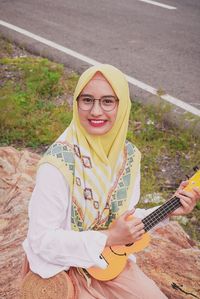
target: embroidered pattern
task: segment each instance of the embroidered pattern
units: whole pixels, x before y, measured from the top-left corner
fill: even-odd
[[[131,168],[133,163],[136,150],[136,149],[133,144],[127,141],[125,150],[126,152],[125,166],[121,175],[120,173],[117,178],[117,187],[111,195],[110,202],[110,211],[109,216],[105,224],[102,223],[101,228],[107,228],[113,220],[117,218],[119,215],[120,208],[121,208],[127,199],[127,194],[130,182],[131,176]]]
[[[82,189],[84,199],[90,201],[94,208],[98,211],[98,215],[95,220],[95,222],[89,227],[92,229],[105,229],[109,226],[111,222],[119,216],[121,209],[126,202],[127,198],[127,194],[130,183],[131,177],[131,171],[134,160],[136,149],[131,143],[127,141],[125,147],[123,161],[122,165],[119,171],[115,181],[113,185],[108,194],[107,201],[105,207],[103,211],[99,211],[99,202],[94,199],[93,192],[91,188],[86,188]],[[53,144],[47,151],[45,154],[56,157],[67,167],[75,178],[74,183],[81,189],[81,179],[74,174],[75,169],[75,165],[74,154],[81,159],[82,163],[86,169],[92,168],[91,158],[87,156],[81,156],[80,150],[78,146],[74,145],[73,147],[67,143],[58,142]],[[72,228],[76,230],[82,231],[84,222],[82,212],[75,197],[72,198],[71,218]]]
[[[82,211],[79,209],[77,203],[76,205],[76,201],[73,197],[73,202],[71,210],[71,221],[72,229],[77,231],[78,228],[78,231],[83,231],[83,218]]]
[[[77,156],[77,157],[81,158],[80,148],[76,145],[74,145],[74,152]]]
[[[50,146],[44,155],[56,157],[57,158],[67,166],[70,171],[74,174],[74,154],[72,149],[71,146],[66,143],[62,144],[64,143],[58,142],[60,143],[55,143]]]
[[[82,156],[82,160],[84,167],[88,168],[92,168],[92,165],[90,157],[84,156]]]
[[[76,182],[77,186],[81,186],[81,179],[78,177],[76,177]]]
[[[84,191],[84,198],[87,200],[93,200],[93,198],[92,189],[88,188],[85,188]]]
[[[94,201],[93,204],[93,205],[95,209],[99,209],[99,202],[98,201]]]

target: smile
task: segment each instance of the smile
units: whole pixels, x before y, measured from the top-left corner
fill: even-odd
[[[108,120],[96,120],[90,119],[92,120],[89,120],[90,125],[94,127],[101,127],[105,125],[107,121]]]

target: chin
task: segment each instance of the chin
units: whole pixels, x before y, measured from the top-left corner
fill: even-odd
[[[95,131],[91,130],[87,130],[87,131],[90,135],[97,136],[105,135],[108,131],[107,130],[102,132]]]
[[[111,128],[105,128],[102,130],[103,129],[99,129],[95,128],[97,129],[91,128],[85,128],[85,130],[86,130],[88,134],[92,135],[97,136],[105,135],[110,129]]]

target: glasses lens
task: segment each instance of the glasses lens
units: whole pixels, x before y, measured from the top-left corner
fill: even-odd
[[[79,96],[78,101],[79,108],[83,110],[90,110],[92,108],[93,104],[93,98],[88,96]]]
[[[108,97],[102,97],[101,100],[101,105],[102,109],[106,111],[110,111],[114,109],[116,107],[117,99],[116,101],[115,97],[110,96]]]
[[[98,100],[101,107],[104,111],[111,111],[115,108],[118,101],[114,96],[103,96],[102,98],[98,99],[94,99],[94,97],[90,96],[80,95],[78,98],[78,105],[80,109],[86,111],[92,109],[93,106],[95,101]]]

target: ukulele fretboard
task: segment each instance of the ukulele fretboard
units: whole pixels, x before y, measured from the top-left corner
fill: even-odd
[[[175,210],[179,207],[181,206],[180,200],[179,198],[175,196],[160,207],[154,211],[142,220],[142,221],[144,225],[144,229],[146,232],[148,231],[165,218],[171,212]]]

